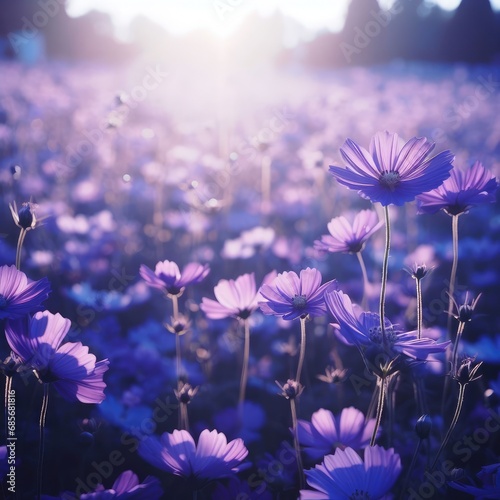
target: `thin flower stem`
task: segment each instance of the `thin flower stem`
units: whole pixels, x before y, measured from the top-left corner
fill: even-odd
[[[445,447],[458,421],[463,406],[464,398],[465,394],[466,384],[459,383],[459,392],[456,409],[451,423],[448,428],[447,432],[444,438],[433,462],[430,468],[430,472],[434,469],[441,453]]]
[[[382,269],[382,279],[380,297],[380,308],[379,306],[380,322],[383,345],[386,346],[387,340],[386,341],[385,322],[385,300],[388,271],[388,263],[390,247],[390,240],[391,236],[390,227],[390,220],[389,207],[384,205],[385,227],[385,246]]]
[[[181,402],[179,407],[180,409],[180,422],[179,424],[180,430],[185,430],[189,432],[189,422],[188,415],[187,404]]]
[[[361,252],[356,252],[356,255],[358,259],[361,269],[363,280],[363,294],[361,304],[361,308],[366,311],[367,306],[367,302],[369,283],[367,272],[363,257]]]
[[[20,270],[21,257],[22,249],[25,237],[27,232],[25,228],[21,228],[19,235],[17,246],[16,255],[16,266],[17,270]]]
[[[458,369],[458,346],[460,342],[465,326],[464,322],[460,321],[458,327],[456,336],[453,348],[451,369],[451,373],[454,375],[457,373]]]
[[[173,310],[173,318],[174,322],[178,320],[179,313],[178,304],[178,296],[176,295],[171,295],[170,297],[172,302]]]
[[[458,264],[458,225],[459,215],[452,215],[452,241],[453,257],[452,266],[449,284],[448,297],[449,295],[448,312],[447,310],[448,317],[447,324],[448,340],[451,340],[452,310],[453,312],[453,295],[454,297],[456,279]]]
[[[386,387],[385,388],[386,383],[385,379],[378,377],[379,393],[376,418],[375,426],[373,430],[372,438],[371,439],[370,446],[374,446],[376,441],[377,434],[381,423],[384,406]]]
[[[294,448],[295,448],[297,464],[299,480],[299,488],[304,490],[305,484],[305,480],[301,456],[300,446],[298,436],[298,430],[296,409],[295,400],[294,398],[290,398],[290,405],[292,420],[292,424],[294,439]]]
[[[379,391],[379,384],[377,383],[376,382],[375,386],[366,415],[365,421],[366,423],[373,417],[376,407],[378,399]]]
[[[416,288],[417,310],[417,329],[418,339],[421,339],[423,322],[422,313],[422,298],[421,279],[416,278]]]
[[[44,430],[47,410],[48,406],[49,392],[49,384],[45,383],[43,385],[44,391],[41,410],[40,412],[39,429],[39,454],[38,458],[37,481],[37,496],[38,500],[42,499],[41,498],[42,487],[43,473],[43,466],[44,444]]]
[[[248,318],[243,321],[244,325],[244,347],[243,364],[242,368],[240,386],[239,405],[242,409],[245,398],[246,389],[248,373],[248,368],[250,349],[250,331],[249,320]]]
[[[176,371],[177,379],[180,380],[181,376],[181,354],[180,339],[180,335],[176,333]]]
[[[299,357],[297,372],[295,379],[300,384],[300,378],[303,366],[305,356],[306,336],[306,324],[305,326],[306,318],[304,317],[300,317],[301,335],[301,339]]]
[[[404,500],[407,490],[408,484],[411,478],[411,475],[415,466],[417,457],[421,447],[422,443],[422,439],[419,438],[419,440],[417,446],[414,451],[412,458],[412,460],[405,479],[403,487],[401,491],[400,500]]]

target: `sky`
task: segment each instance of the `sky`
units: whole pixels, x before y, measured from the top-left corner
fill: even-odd
[[[110,13],[119,37],[126,39],[128,25],[134,17],[141,14],[155,21],[174,34],[183,34],[199,28],[207,29],[222,37],[231,34],[249,11],[256,10],[263,15],[270,15],[278,8],[286,15],[298,21],[308,29],[312,31],[325,30],[338,31],[342,29],[345,14],[350,0],[200,0],[68,0],[68,13],[72,16],[78,16],[94,9]],[[461,0],[427,0],[431,3],[435,3],[444,9],[451,10],[457,7]],[[384,6],[390,5],[396,0],[380,0],[380,4]],[[491,0],[493,7],[500,10],[500,0]]]

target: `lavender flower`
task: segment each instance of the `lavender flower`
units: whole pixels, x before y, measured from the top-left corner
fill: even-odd
[[[380,325],[380,316],[375,313],[367,312],[355,313],[353,306],[349,297],[341,291],[334,290],[325,294],[325,301],[330,312],[337,320],[339,327],[339,335],[345,343],[362,348],[379,347],[395,356],[402,354],[414,359],[425,360],[432,353],[444,352],[450,343],[449,341],[440,343],[428,338],[419,338],[412,333],[402,333],[397,331],[394,325],[385,317],[385,323],[386,337],[388,345],[382,345],[383,340]]]
[[[214,293],[217,301],[203,297],[200,309],[211,319],[221,319],[229,317],[235,317],[243,319],[247,319],[258,306],[258,300],[260,296],[256,291],[256,286],[254,273],[241,275],[235,280],[220,280],[214,288]]]
[[[455,167],[451,171],[450,177],[444,181],[442,185],[417,197],[418,212],[431,214],[442,210],[451,215],[459,215],[467,212],[474,206],[483,203],[495,202],[498,183],[495,177],[483,166],[481,162],[476,161],[470,169],[463,171]]]
[[[181,273],[177,264],[172,261],[165,260],[157,263],[154,272],[148,267],[144,265],[140,265],[140,274],[149,286],[162,290],[167,294],[176,296],[181,295],[184,289],[187,285],[199,283],[208,275],[210,269],[207,264],[203,265],[196,263],[191,263],[187,264]]]
[[[209,432],[206,428],[200,434],[197,447],[190,433],[184,430],[175,430],[171,433],[164,433],[160,439],[153,437],[148,437],[141,442],[139,448],[139,454],[147,461],[158,468],[178,476],[191,477],[202,480],[211,480],[232,476],[242,468],[242,461],[248,456],[248,451],[242,440],[238,438],[228,443],[225,435],[214,430]]]
[[[323,463],[310,470],[306,470],[307,482],[315,490],[301,490],[301,500],[323,499],[332,500],[369,499],[381,499],[388,493],[396,481],[401,471],[401,463],[399,455],[395,453],[393,447],[387,450],[377,445],[365,448],[364,455],[364,462],[352,448],[341,449],[337,448],[335,454],[325,456]]]
[[[45,277],[37,281],[28,282],[27,276],[13,266],[0,266],[0,319],[16,319],[24,316],[39,309],[42,302],[47,299],[49,292],[51,291],[49,282]]]
[[[158,479],[151,476],[147,476],[144,482],[140,483],[137,475],[128,469],[117,477],[111,488],[107,489],[101,484],[98,484],[92,492],[89,487],[84,487],[88,493],[75,493],[66,491],[57,497],[42,495],[42,500],[158,500],[163,498],[164,492]]]
[[[351,140],[347,139],[340,151],[344,160],[348,163],[349,167],[330,166],[329,170],[338,182],[354,190],[358,190],[362,196],[369,199],[373,202],[380,202],[384,207],[391,204],[400,205],[411,201],[418,195],[438,187],[449,175],[454,157],[448,149],[429,159],[426,159],[434,147],[434,143],[430,142],[425,138],[412,138],[403,146],[397,134],[392,134],[386,131],[377,133],[372,139],[368,151]]]
[[[327,289],[336,285],[331,281],[321,285],[322,275],[317,269],[307,268],[300,271],[300,277],[293,271],[281,273],[271,282],[263,285],[260,289],[260,293],[265,300],[258,303],[264,314],[271,315],[282,316],[286,320],[292,320],[300,317],[325,315],[326,307],[324,300],[324,294]]]
[[[353,407],[343,409],[339,417],[335,417],[330,410],[321,409],[312,414],[311,422],[303,420],[298,420],[298,435],[299,441],[304,451],[311,459],[315,460],[323,457],[333,452],[335,448],[340,447],[341,448],[350,447],[354,449],[362,449],[368,445],[375,426],[375,419],[370,419],[365,424],[365,418],[362,412]]]
[[[379,221],[376,212],[369,210],[363,210],[355,216],[351,226],[347,219],[343,216],[332,218],[327,227],[330,234],[321,236],[321,240],[315,240],[314,245],[315,249],[334,253],[339,252],[356,253],[362,251],[367,240],[373,234],[383,225],[383,221]]]
[[[85,403],[100,403],[105,399],[104,390],[106,386],[103,380],[103,375],[108,369],[108,359],[97,362],[95,356],[89,353],[88,347],[83,345],[79,342],[75,343],[69,342],[61,344],[69,329],[72,322],[58,314],[53,314],[48,311],[38,312],[30,319],[11,320],[7,323],[5,331],[7,341],[14,352],[30,369],[34,370],[39,380],[43,383],[52,383],[57,391],[66,399],[70,401],[79,401]]]

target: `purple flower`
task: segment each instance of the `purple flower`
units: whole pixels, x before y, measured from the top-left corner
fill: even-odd
[[[383,225],[383,221],[379,221],[376,212],[369,210],[363,210],[354,217],[352,226],[345,217],[341,216],[336,218],[331,219],[327,227],[330,234],[321,236],[321,241],[317,240],[314,243],[314,249],[331,252],[341,252],[356,253],[362,251],[367,240],[374,233]]]
[[[463,171],[455,167],[451,171],[451,176],[447,179],[438,187],[417,197],[418,212],[431,214],[443,210],[450,215],[459,215],[467,212],[474,206],[482,203],[495,202],[498,183],[495,177],[483,166],[481,162],[476,161],[470,169]]]
[[[243,319],[248,318],[253,311],[258,307],[257,303],[259,296],[256,291],[256,286],[254,273],[241,275],[235,280],[220,280],[214,288],[214,293],[217,301],[203,297],[200,309],[211,319],[221,319],[229,317],[237,317]]]
[[[42,495],[42,500],[111,500],[115,499],[120,500],[158,500],[163,498],[164,493],[162,488],[158,479],[151,476],[147,476],[143,483],[139,483],[138,476],[129,469],[118,476],[110,489],[105,489],[101,483],[96,486],[94,491],[90,491],[90,487],[84,487],[88,493],[75,493],[67,491],[56,497]]]
[[[225,435],[214,430],[209,432],[206,428],[200,434],[197,447],[190,433],[184,430],[175,430],[171,433],[165,433],[159,438],[149,436],[141,442],[139,448],[139,454],[147,461],[158,468],[178,476],[191,477],[202,480],[210,480],[232,476],[242,468],[241,463],[249,453],[242,440],[238,438],[228,443]]]
[[[258,307],[258,301],[261,297],[260,293],[257,294],[254,273],[241,275],[235,280],[220,280],[214,288],[214,293],[217,301],[203,297],[200,309],[211,319],[221,319],[229,317],[234,317],[244,319],[248,318]],[[273,271],[264,277],[264,283],[266,283],[275,277],[276,273]]]
[[[334,455],[328,455],[324,457],[324,462],[313,469],[306,470],[307,482],[315,490],[301,490],[301,500],[325,499],[330,500],[369,499],[379,499],[390,492],[401,471],[401,463],[399,455],[395,453],[393,447],[387,450],[377,445],[365,448],[364,455],[364,462],[358,454],[351,448],[342,449],[338,448]]]
[[[298,435],[299,441],[304,451],[311,459],[315,460],[323,457],[333,452],[336,447],[342,448],[349,447],[355,449],[362,449],[368,445],[375,425],[375,419],[370,419],[367,423],[362,412],[353,407],[343,409],[339,417],[334,417],[331,411],[325,409],[321,409],[312,414],[311,422],[303,420],[298,420]]]
[[[325,301],[330,312],[337,320],[339,328],[338,332],[342,340],[349,345],[355,345],[359,348],[379,347],[390,352],[395,355],[403,354],[413,359],[423,360],[427,359],[428,355],[434,353],[444,352],[450,343],[449,341],[440,343],[428,338],[419,339],[415,334],[398,332],[394,326],[385,317],[385,329],[387,345],[383,345],[380,323],[380,317],[377,313],[363,312],[356,314],[349,296],[338,290],[334,290],[325,294]]]
[[[46,300],[50,291],[50,285],[48,281],[45,277],[37,281],[28,282],[27,276],[13,265],[11,266],[0,266],[0,319],[8,318],[14,319],[20,318],[40,308],[41,303]]]
[[[286,320],[292,320],[299,317],[314,316],[320,316],[326,314],[326,306],[324,300],[324,294],[327,289],[336,285],[331,281],[321,285],[322,275],[317,269],[307,268],[300,271],[300,277],[293,271],[281,273],[271,282],[263,285],[260,289],[260,293],[265,300],[258,303],[264,314],[281,316]]]
[[[85,403],[100,403],[105,399],[104,390],[106,386],[103,380],[103,375],[108,369],[108,359],[97,362],[95,356],[89,353],[88,347],[83,345],[79,342],[75,343],[69,342],[61,344],[69,329],[72,322],[58,314],[53,314],[48,311],[38,312],[30,319],[24,318],[7,322],[5,333],[9,345],[14,352],[30,369],[34,370],[39,380],[43,383],[52,383],[58,392],[66,399],[70,401],[79,401]]]
[[[80,500],[109,500],[113,499],[126,500],[157,500],[162,498],[163,490],[157,478],[150,476],[146,477],[143,483],[139,483],[138,476],[129,469],[118,476],[111,489],[106,489],[101,485],[97,486],[95,492],[80,495]]]
[[[454,157],[450,151],[446,150],[432,158],[426,159],[428,155],[434,148],[434,143],[430,142],[425,138],[413,138],[403,145],[397,134],[392,134],[386,131],[377,133],[372,139],[368,151],[351,140],[347,139],[340,151],[344,160],[348,163],[348,167],[330,166],[330,171],[338,182],[354,190],[358,190],[362,196],[369,199],[373,202],[380,202],[384,207],[391,204],[400,205],[411,201],[418,195],[438,187],[449,175]]]
[[[210,269],[207,264],[203,265],[196,263],[190,263],[185,266],[181,273],[177,264],[172,261],[165,260],[157,263],[154,272],[148,267],[144,265],[140,265],[140,274],[149,286],[162,290],[170,295],[180,295],[187,285],[200,283],[208,274]]]

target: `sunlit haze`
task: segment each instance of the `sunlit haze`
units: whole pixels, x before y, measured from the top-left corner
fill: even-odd
[[[350,0],[310,0],[306,2],[299,0],[194,0],[190,2],[176,2],[169,0],[143,0],[139,2],[135,0],[69,0],[68,11],[71,16],[80,16],[92,10],[99,10],[109,13],[116,28],[118,36],[126,38],[129,23],[137,16],[141,15],[156,22],[173,34],[183,34],[198,29],[206,29],[219,36],[223,37],[231,34],[248,14],[256,11],[262,15],[270,15],[277,10],[301,24],[310,31],[319,31],[323,30],[340,31],[343,27],[345,16]],[[461,0],[435,0],[427,2],[436,4],[447,10],[454,10],[459,4]],[[500,9],[500,0],[492,0],[491,4],[496,9]],[[390,5],[395,0],[383,0],[379,2],[382,6]]]

